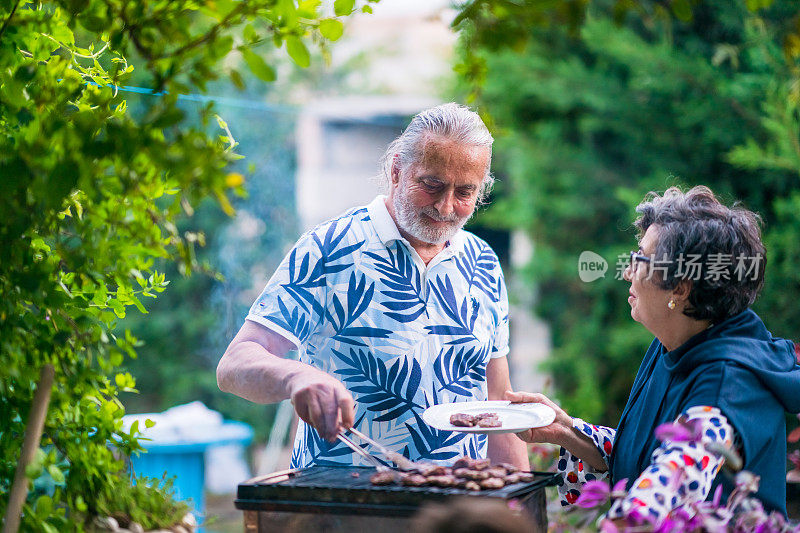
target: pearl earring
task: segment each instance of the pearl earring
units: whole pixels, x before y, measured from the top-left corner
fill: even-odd
[[[668,302],[667,306],[670,310],[675,309],[676,305],[676,304],[673,298]]]

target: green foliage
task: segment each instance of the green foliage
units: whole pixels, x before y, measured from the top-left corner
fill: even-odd
[[[795,190],[800,172],[800,117],[794,97],[795,59],[784,52],[785,21],[797,19],[799,9],[791,2],[769,2],[769,8],[756,15],[740,2],[693,2],[692,17],[686,24],[670,16],[658,19],[627,11],[620,17],[613,4],[594,3],[574,25],[555,26],[547,16],[518,35],[523,48],[514,50],[504,36],[482,37],[474,28],[464,34],[462,57],[482,56],[485,71],[478,91],[469,72],[462,73],[481,106],[498,126],[495,172],[503,176],[500,198],[486,217],[498,225],[523,229],[533,238],[536,248],[529,279],[538,289],[538,314],[550,323],[555,349],[548,364],[566,408],[576,415],[614,425],[628,395],[635,371],[652,336],[630,318],[626,283],[619,280],[622,264],[617,258],[636,246],[633,208],[649,190],[662,191],[669,186],[707,184],[726,201],[739,200],[764,216],[768,264],[766,287],[755,307],[775,334],[798,339],[800,281],[796,271],[800,255],[800,198]],[[583,250],[593,250],[609,261],[609,273],[602,280],[583,284],[577,275],[577,259]],[[510,18],[498,18],[497,23],[517,24]],[[504,2],[481,2],[482,8]],[[478,28],[489,19],[478,17]]]
[[[674,0],[667,2],[656,0],[572,0],[557,2],[544,2],[537,0],[471,0],[461,4],[452,26],[461,32],[462,50],[456,70],[468,84],[469,100],[477,98],[487,77],[487,59],[491,54],[508,49],[521,53],[536,35],[529,30],[534,28],[545,29],[557,28],[571,37],[577,37],[592,13],[599,12],[618,26],[633,26],[650,32],[662,30],[670,31],[674,25],[702,23],[709,10],[719,6],[721,0]],[[790,64],[792,80],[800,80],[800,66],[796,63],[800,55],[800,12],[784,10],[786,17],[781,20],[773,17],[774,24],[770,27],[772,39],[779,47]],[[746,0],[733,5],[746,14],[774,14],[775,0]],[[800,100],[800,85],[792,84],[792,99]],[[726,37],[720,34],[720,44],[726,45]]]
[[[178,524],[189,511],[189,505],[185,502],[177,502],[173,499],[174,493],[172,486],[174,480],[143,477],[137,478],[136,484],[131,484],[129,478],[125,473],[121,472],[117,483],[106,488],[98,498],[97,507],[100,516],[109,516],[115,518],[121,527],[125,527],[132,522],[136,522],[146,530],[165,528]]]
[[[187,124],[185,111],[178,106],[178,94],[205,88],[221,72],[241,81],[235,61],[220,61],[233,53],[260,54],[290,42],[292,58],[304,65],[305,39],[324,46],[319,1],[221,1],[202,3],[186,0],[151,0],[132,3],[115,0],[51,1],[0,0],[0,174],[4,192],[0,200],[0,348],[4,360],[0,370],[0,516],[6,513],[7,500],[40,367],[48,362],[55,365],[56,379],[39,454],[26,473],[35,485],[24,508],[23,530],[65,531],[83,529],[79,517],[108,511],[124,464],[114,449],[125,454],[139,450],[135,431],[123,432],[120,419],[124,411],[117,394],[134,389],[134,378],[118,370],[126,357],[134,357],[137,340],[127,331],[116,331],[116,323],[134,308],[146,313],[144,302],[165,290],[169,282],[155,266],[157,259],[178,265],[184,275],[198,269],[195,247],[204,243],[203,234],[178,228],[176,221],[206,198],[213,198],[225,213],[232,214],[231,195],[243,194],[241,174],[225,170],[236,159],[235,144],[222,122],[223,135],[209,135],[214,116],[212,105],[203,106],[194,122]],[[139,114],[129,113],[124,96],[114,87],[130,81],[135,63],[139,78],[164,94]],[[249,65],[260,78],[269,78],[269,69],[250,57]]]
[[[234,219],[225,216],[210,202],[205,202],[175,223],[181,231],[190,228],[205,235],[206,245],[197,251],[197,262],[213,264],[220,276],[180,276],[175,265],[155,263],[172,281],[168,290],[146,306],[150,314],[130,313],[117,325],[117,332],[128,328],[140,341],[136,359],[125,360],[124,368],[137,377],[138,394],[122,394],[121,399],[128,413],[157,412],[178,404],[198,400],[229,418],[244,421],[253,426],[257,439],[265,438],[271,426],[274,407],[256,404],[220,391],[216,383],[215,368],[221,354],[240,326],[249,308],[254,283],[262,283],[281,260],[288,236],[297,234],[294,200],[294,181],[286,178],[295,172],[294,132],[296,116],[285,108],[270,109],[230,106],[223,102],[217,106],[236,133],[237,149],[246,158],[233,164],[229,169],[248,175],[248,197],[233,199],[238,216]],[[252,95],[247,100],[258,102],[266,96],[255,93],[253,79],[245,79]],[[142,104],[132,98],[133,108],[142,105],[153,98],[145,95]],[[214,85],[209,90],[215,94],[225,93],[225,89]],[[278,96],[271,90],[267,95],[273,101]],[[271,125],[267,131],[262,125],[266,123]]]

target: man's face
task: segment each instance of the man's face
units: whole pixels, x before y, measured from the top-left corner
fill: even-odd
[[[461,229],[474,212],[478,196],[490,158],[490,148],[463,144],[437,136],[429,136],[424,142],[421,158],[404,172],[393,169],[390,196],[400,229],[417,239],[430,244],[443,244]]]

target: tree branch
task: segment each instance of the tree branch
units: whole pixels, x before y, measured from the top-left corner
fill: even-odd
[[[9,15],[6,19],[3,24],[0,28],[0,39],[6,30],[18,7],[22,0],[17,0],[14,5]]]

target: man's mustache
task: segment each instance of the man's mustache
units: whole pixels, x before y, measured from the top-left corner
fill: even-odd
[[[425,215],[438,222],[452,223],[458,222],[462,219],[454,212],[447,216],[440,215],[438,211],[434,207],[427,206],[421,209],[421,213]]]

